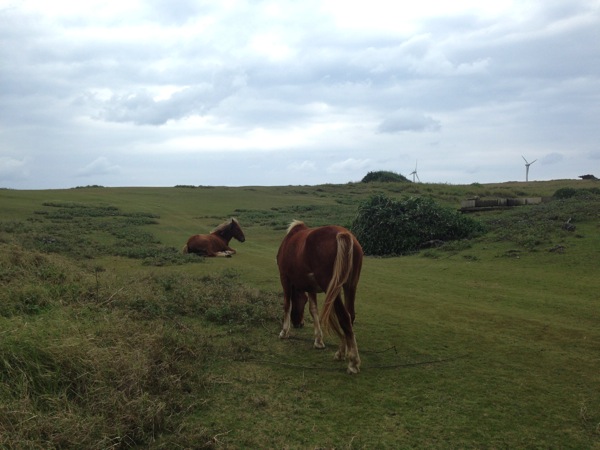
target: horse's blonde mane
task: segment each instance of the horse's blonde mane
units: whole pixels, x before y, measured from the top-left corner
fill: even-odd
[[[288,227],[286,234],[289,234],[292,229],[299,225],[305,225],[304,222],[303,222],[299,220],[293,220]]]
[[[211,233],[217,233],[223,230],[228,226],[230,225],[231,221],[235,222],[239,227],[239,223],[237,219],[236,218],[232,218],[224,222],[215,228]]]

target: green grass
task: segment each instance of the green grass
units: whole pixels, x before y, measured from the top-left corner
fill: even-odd
[[[356,334],[363,367],[359,376],[347,376],[344,363],[333,361],[336,339],[326,338],[327,350],[313,350],[311,318],[289,341],[278,340],[282,299],[274,255],[290,220],[300,219],[311,225],[334,223],[350,226],[359,204],[377,192],[398,199],[416,195],[430,196],[447,207],[457,208],[464,197],[551,196],[557,189],[593,187],[593,182],[563,181],[464,186],[391,183],[308,186],[224,188],[114,188],[49,191],[0,191],[0,447],[20,448],[468,448],[600,448],[600,331],[599,327],[600,199],[593,192],[539,205],[471,215],[490,230],[474,240],[453,242],[406,257],[366,258],[357,297]],[[189,260],[177,252],[191,234],[206,233],[232,215],[239,219],[247,237],[246,243],[232,242],[238,253],[231,258]],[[568,232],[561,227],[570,217],[577,229]]]

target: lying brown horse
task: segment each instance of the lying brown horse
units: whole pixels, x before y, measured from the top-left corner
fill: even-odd
[[[349,359],[347,373],[358,373],[360,369],[360,360],[353,328],[355,317],[354,305],[357,286],[362,266],[363,252],[359,243],[349,230],[339,226],[327,226],[310,228],[300,221],[294,221],[290,225],[277,253],[277,259],[284,296],[284,309],[283,326],[279,338],[288,338],[291,321],[296,328],[304,325],[303,316],[305,304],[309,300],[309,310],[313,318],[315,338],[314,344],[315,348],[324,348],[322,327],[326,329],[332,329],[342,339],[339,349],[335,354],[335,359]],[[325,292],[326,296],[320,321],[318,315],[317,296],[319,292]],[[344,302],[341,296],[342,288],[344,293]]]
[[[183,253],[195,253],[199,255],[208,257],[219,256],[229,257],[237,252],[228,245],[232,237],[241,242],[245,242],[245,236],[237,220],[233,218],[225,222],[220,225],[207,235],[195,235],[190,237],[183,249]]]

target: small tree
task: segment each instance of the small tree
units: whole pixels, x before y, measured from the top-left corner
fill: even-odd
[[[352,230],[361,244],[366,254],[383,256],[384,255],[402,254],[419,250],[425,243],[436,240],[446,241],[470,238],[484,231],[483,226],[478,222],[453,210],[441,206],[430,198],[422,197],[411,197],[401,201],[391,199],[382,194],[377,194],[362,204],[359,208],[358,213],[352,224]]]

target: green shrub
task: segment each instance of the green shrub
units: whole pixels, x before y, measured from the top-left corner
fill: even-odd
[[[567,199],[575,197],[588,198],[594,196],[600,195],[600,188],[595,187],[591,188],[583,189],[577,189],[568,187],[559,189],[554,193],[553,197],[557,199]]]
[[[555,192],[553,196],[558,199],[564,199],[571,198],[576,195],[577,191],[575,188],[574,188],[566,187],[568,188],[563,188],[559,189]]]
[[[411,197],[401,201],[391,199],[382,194],[377,194],[366,201],[359,208],[357,216],[352,225],[352,230],[363,247],[366,254],[379,256],[401,254],[416,251],[431,241],[449,241],[469,238],[483,232],[483,226],[478,222],[453,210],[441,206],[431,199],[424,197]]]

